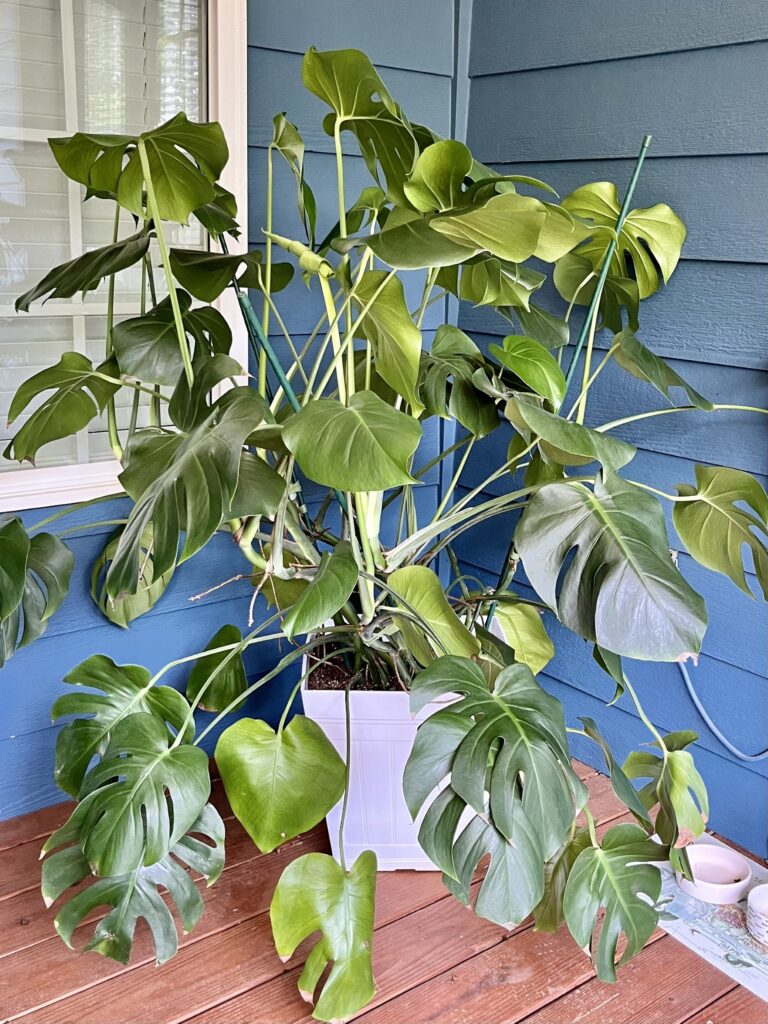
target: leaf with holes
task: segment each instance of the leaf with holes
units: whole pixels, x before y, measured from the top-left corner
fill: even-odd
[[[228,728],[217,742],[215,757],[233,811],[260,850],[267,853],[318,824],[342,797],[345,781],[345,765],[319,725],[302,715],[295,715],[285,728],[276,731],[264,721],[244,718]]]
[[[726,575],[743,591],[750,594],[743,557],[745,546],[751,554],[753,566],[764,595],[768,601],[768,496],[756,478],[743,471],[723,467],[695,465],[696,485],[680,484],[677,489],[680,496],[690,500],[676,502],[673,507],[674,525],[692,557],[708,568]]]
[[[454,737],[457,715],[472,724],[464,736],[459,736],[450,767],[450,783],[455,794],[481,815],[489,808],[495,828],[515,845],[518,840],[517,829],[530,838],[531,848],[542,864],[563,844],[576,812],[586,801],[586,789],[571,769],[562,706],[541,688],[527,666],[517,664],[504,668],[497,676],[492,690],[478,665],[466,658],[442,657],[416,676],[411,687],[411,711],[415,714],[430,701],[457,692],[462,699],[429,717],[419,728],[404,776],[404,792],[414,818],[420,802],[443,780],[444,760],[429,768],[435,750],[444,750],[447,732]]]
[[[337,1022],[351,1017],[371,999],[375,990],[371,959],[375,903],[376,857],[372,851],[364,851],[347,872],[328,855],[317,853],[306,854],[287,866],[276,888],[269,911],[277,954],[286,961],[304,940],[316,933],[320,933],[307,958],[298,981],[299,991],[303,999],[312,1003],[316,989],[329,963],[331,968],[315,1003],[313,1016],[322,1021]]]
[[[580,483],[565,481],[548,484],[533,495],[515,533],[515,543],[532,586],[569,629],[619,655],[643,660],[672,661],[699,651],[707,622],[704,602],[685,581],[671,559],[662,508],[656,498],[612,474],[604,482],[597,478],[592,491]]]
[[[125,964],[129,962],[136,924],[142,919],[149,928],[158,965],[175,956],[178,946],[177,930],[172,913],[159,890],[167,890],[179,915],[185,934],[193,929],[203,913],[203,898],[184,866],[205,877],[208,887],[216,882],[224,866],[224,825],[216,809],[207,803],[198,818],[165,856],[151,866],[140,866],[125,874],[98,878],[71,898],[58,912],[55,919],[56,930],[70,948],[76,948],[73,940],[83,923],[95,910],[106,906],[112,908],[96,925],[93,935],[84,948]],[[84,881],[91,873],[91,867],[81,850],[77,827],[67,830],[66,825],[45,844],[44,851],[57,850],[47,856],[42,865],[42,893],[46,906],[50,907],[67,889]],[[61,849],[55,848],[70,842],[74,844]]]
[[[173,745],[166,723],[154,714],[138,712],[121,718],[111,730],[108,745],[101,759],[86,775],[81,791],[82,798],[64,829],[78,827],[83,853],[96,874],[102,877],[130,873],[142,865],[147,867],[160,861],[193,825],[211,793],[207,754],[200,748],[183,743]]]
[[[93,418],[102,411],[121,386],[116,367],[112,361],[103,364],[95,369],[90,360],[79,352],[65,352],[56,365],[48,367],[29,378],[16,391],[8,413],[8,424],[12,423],[27,407],[34,398],[48,391],[54,392],[29,414],[26,421],[5,449],[4,458],[11,460],[34,462],[39,449],[49,443],[74,434],[88,425]],[[114,378],[114,382],[107,381],[96,373]]]
[[[57,738],[55,777],[58,785],[73,797],[78,795],[90,764],[97,755],[102,755],[116,726],[127,717],[138,713],[149,714],[172,729],[174,733],[184,728],[190,708],[183,696],[171,687],[153,685],[148,669],[137,665],[118,665],[106,655],[93,655],[71,670],[64,678],[64,682],[77,689],[56,698],[51,711],[53,721],[73,715],[77,717],[63,726]],[[194,722],[191,718],[184,732],[184,740],[189,742],[194,734]]]
[[[654,906],[661,892],[661,873],[651,862],[664,859],[664,848],[652,841],[638,825],[622,824],[611,828],[604,837],[600,847],[589,846],[579,854],[566,883],[563,904],[566,923],[576,943],[583,948],[588,948],[600,981],[616,981],[616,946],[622,933],[626,936],[626,946],[618,965],[623,965],[642,949],[656,927],[658,916]],[[595,929],[601,908],[606,913],[596,936]]]
[[[73,555],[67,546],[53,534],[41,533],[30,538],[20,520],[14,517],[0,522],[0,668],[12,656],[16,649],[25,646],[38,638],[46,631],[49,619],[61,605],[67,594],[74,563]]]

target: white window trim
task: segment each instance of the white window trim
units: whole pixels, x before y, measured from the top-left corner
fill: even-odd
[[[236,196],[241,234],[240,249],[247,250],[248,218],[247,47],[246,0],[207,0],[207,41],[208,119],[221,122],[229,147],[229,159],[220,182]],[[74,465],[4,471],[0,475],[0,513],[77,502],[123,492],[117,476],[122,468],[117,460]],[[234,293],[228,288],[216,304],[228,321],[233,331],[232,356],[245,368],[248,364],[248,338]],[[46,309],[46,315],[76,315],[82,312],[82,305],[61,303]],[[71,8],[71,0],[62,0],[63,26],[67,26],[66,10]],[[40,132],[46,141],[52,135],[68,135],[69,131],[55,132]],[[121,306],[116,313],[135,314],[135,308]],[[75,185],[70,198],[80,202],[79,186]],[[89,306],[89,312],[96,312],[95,307]]]

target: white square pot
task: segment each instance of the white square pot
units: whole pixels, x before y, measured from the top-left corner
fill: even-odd
[[[350,696],[351,743],[350,790],[344,833],[346,862],[351,863],[363,850],[372,850],[377,854],[379,871],[389,871],[401,869],[437,870],[418,844],[418,833],[423,811],[415,823],[411,819],[402,790],[403,771],[414,741],[418,724],[454,698],[430,703],[415,718],[410,715],[408,693],[393,691],[351,691]],[[344,759],[346,751],[345,692],[338,690],[314,690],[302,687],[305,714],[319,724]],[[334,856],[338,857],[338,844],[341,802],[326,816]]]

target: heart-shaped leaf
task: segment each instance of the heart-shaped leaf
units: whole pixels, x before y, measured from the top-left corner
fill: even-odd
[[[745,545],[752,555],[753,566],[764,595],[768,601],[768,496],[757,480],[746,472],[722,467],[695,465],[696,487],[686,484],[677,485],[678,494],[688,500],[675,503],[673,507],[673,523],[691,556],[704,566],[727,576],[745,592],[751,594],[742,555]]]
[[[535,392],[552,403],[555,408],[559,407],[565,395],[566,387],[565,377],[557,361],[539,341],[523,336],[510,335],[504,338],[501,346],[494,344],[489,345],[489,351],[496,359]]]
[[[411,708],[414,713],[436,698],[457,692],[463,699],[432,715],[421,725],[404,775],[404,791],[413,817],[427,784],[428,764],[433,748],[444,749],[444,729],[455,737],[455,715],[470,721],[472,727],[459,740],[450,766],[451,788],[479,814],[484,814],[487,800],[495,828],[513,844],[517,842],[516,827],[535,838],[543,878],[543,861],[552,856],[564,842],[576,811],[586,802],[586,789],[571,769],[562,706],[539,686],[527,666],[517,664],[504,668],[497,677],[492,691],[479,666],[466,658],[441,657],[414,679],[411,691]],[[429,776],[430,790],[444,780],[434,772]]]
[[[129,963],[136,923],[144,920],[151,933],[157,963],[162,964],[175,955],[179,945],[174,917],[158,889],[167,890],[178,912],[185,934],[193,930],[203,911],[203,900],[198,888],[182,865],[186,865],[205,878],[210,887],[218,878],[224,866],[224,826],[216,809],[207,803],[199,817],[165,857],[148,867],[140,866],[126,874],[99,878],[70,899],[59,911],[55,919],[56,930],[70,948],[75,948],[73,937],[84,921],[98,908],[108,906],[113,909],[96,924],[93,936],[84,948],[125,964]],[[42,866],[42,893],[47,907],[51,906],[68,888],[81,882],[91,874],[91,867],[81,850],[77,830],[64,828],[53,835],[44,848],[46,852],[70,841],[76,843],[47,856]]]
[[[507,405],[506,414],[516,428],[538,436],[543,455],[559,465],[584,465],[596,461],[600,462],[608,473],[617,470],[631,461],[637,449],[631,444],[550,413],[528,401],[512,398]]]
[[[685,225],[667,204],[658,204],[650,208],[631,210],[620,232],[617,250],[611,261],[611,276],[627,279],[634,275],[641,300],[654,293],[659,286],[658,267],[666,284],[676,267],[686,235]],[[590,260],[595,269],[599,268],[620,214],[621,207],[616,186],[609,182],[596,182],[579,187],[562,201],[563,208],[592,225],[592,238],[577,248],[577,254]]]
[[[132,872],[141,865],[149,866],[161,860],[192,826],[211,794],[207,755],[201,748],[185,744],[173,745],[166,724],[153,714],[138,712],[121,718],[112,730],[107,748],[101,760],[86,776],[82,791],[84,795],[69,821],[80,829],[82,851],[95,872],[101,877]]]
[[[40,371],[24,381],[15,394],[8,413],[10,425],[35,397],[47,391],[54,391],[31,414],[4,451],[4,458],[34,462],[38,450],[46,444],[78,432],[106,407],[107,402],[121,387],[113,361],[105,363],[95,369],[86,356],[76,352],[65,352],[57,364]],[[95,373],[115,378],[113,384]]]
[[[139,713],[153,715],[161,723],[166,723],[175,733],[185,727],[184,738],[188,742],[194,734],[194,723],[192,719],[185,725],[190,708],[183,696],[171,687],[153,685],[148,669],[137,665],[118,665],[106,655],[93,655],[71,670],[64,678],[64,682],[78,689],[58,697],[52,708],[52,720],[72,715],[78,716],[63,726],[57,738],[55,777],[58,785],[72,796],[78,796],[87,771],[94,757],[102,754],[114,729],[124,718]]]
[[[218,712],[228,709],[235,711],[242,707],[242,701],[230,707],[247,689],[248,683],[241,653],[232,650],[201,655],[195,662],[188,678],[186,690],[187,698],[193,705],[199,697],[199,707],[203,710]],[[243,638],[239,628],[233,625],[225,625],[211,638],[206,646],[206,651],[215,651],[219,648],[241,643]]]
[[[260,850],[266,853],[314,827],[335,805],[343,795],[346,766],[318,724],[302,715],[295,715],[286,727],[276,732],[264,721],[243,718],[224,732],[217,743],[215,757],[232,809]]]
[[[358,567],[350,544],[346,541],[339,541],[331,554],[323,553],[321,562],[314,577],[296,602],[283,619],[283,632],[290,638],[308,633],[331,618],[347,603],[358,580]]]
[[[371,270],[365,273],[355,288],[355,296],[360,309],[369,306],[360,326],[361,331],[373,345],[376,369],[383,380],[408,402],[415,417],[424,410],[418,398],[416,388],[422,344],[421,332],[412,319],[405,300],[402,282],[396,277],[386,280],[388,276],[386,271]]]
[[[133,235],[102,247],[91,250],[76,258],[52,269],[40,282],[17,299],[15,305],[17,311],[28,311],[31,303],[39,298],[70,298],[78,293],[84,294],[96,288],[104,278],[115,274],[138,262],[148,251],[150,236],[143,230]]]
[[[554,646],[543,624],[542,617],[536,607],[525,603],[513,603],[505,601],[498,606],[495,615],[506,642],[514,651],[516,661],[527,666],[533,674],[537,674],[547,665],[554,655]]]
[[[541,308],[531,304],[528,308],[520,307],[515,309],[515,315],[519,321],[524,334],[539,341],[548,349],[565,347],[569,341],[569,330],[568,323],[563,319],[552,314]]]
[[[317,483],[344,491],[376,491],[414,482],[407,467],[423,432],[416,420],[392,408],[371,391],[359,391],[351,397],[347,406],[331,399],[313,400],[285,424],[282,438],[305,474]],[[323,437],[323,445],[318,444],[318,437]]]
[[[621,933],[626,936],[626,947],[619,963],[623,965],[642,949],[656,927],[658,916],[654,906],[661,892],[661,873],[651,862],[663,859],[664,849],[649,839],[643,829],[633,824],[622,824],[609,829],[599,847],[589,846],[579,854],[566,883],[563,903],[566,923],[577,945],[589,948],[598,978],[602,981],[616,981],[616,950]],[[595,930],[600,909],[606,912],[596,937]]]
[[[593,491],[581,484],[566,481],[549,484],[534,494],[515,532],[515,543],[532,586],[569,629],[621,656],[654,661],[673,661],[699,651],[706,624],[705,604],[682,577],[670,557],[663,512],[656,498],[612,474],[604,482],[596,480]]]
[[[317,853],[307,854],[291,862],[283,873],[274,893],[270,914],[276,949],[281,958],[288,959],[302,942],[316,932],[322,933],[306,959],[298,984],[301,997],[310,1002],[328,964],[332,965],[315,1005],[313,1016],[322,1021],[337,1022],[351,1017],[371,999],[375,990],[371,959],[375,903],[376,857],[372,851],[364,851],[346,873],[329,855]]]
[[[425,213],[443,211],[459,205],[461,201],[463,184],[472,167],[473,160],[471,152],[463,143],[453,140],[440,140],[428,146],[420,153],[409,180],[404,184],[404,192],[411,204],[418,210]]]
[[[442,584],[436,574],[428,566],[412,565],[395,570],[388,578],[388,583],[406,610],[412,612],[425,624],[421,628],[418,623],[402,618],[398,623],[400,629],[410,642],[409,646],[413,654],[423,666],[432,662],[436,654],[445,653],[471,657],[480,653],[480,643],[460,620],[446,598]]]
[[[677,387],[683,389],[692,405],[705,411],[711,411],[713,407],[711,402],[701,395],[673,370],[671,366],[644,346],[631,330],[623,330],[614,338],[614,343],[619,345],[614,357],[618,364],[634,376],[651,384],[667,398],[671,401],[670,388]]]

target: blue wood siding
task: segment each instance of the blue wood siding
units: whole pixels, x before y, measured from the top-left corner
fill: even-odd
[[[226,622],[245,628],[251,589],[248,579],[237,580],[197,601],[192,597],[248,569],[229,537],[222,535],[177,571],[159,606],[124,631],[108,623],[93,605],[89,593],[90,568],[111,530],[86,524],[122,516],[128,506],[124,499],[74,514],[56,526],[86,525],[69,541],[77,559],[71,594],[42,639],[16,654],[0,673],[3,712],[0,716],[0,820],[64,799],[53,781],[53,754],[58,729],[50,724],[50,703],[65,689],[62,678],[69,669],[94,652],[102,652],[122,663],[142,663],[154,671],[170,660],[196,652]],[[253,0],[249,4],[249,115],[250,245],[259,245],[264,222],[265,146],[270,140],[273,115],[284,110],[304,130],[308,145],[307,174],[318,197],[320,233],[336,221],[335,172],[330,141],[319,127],[325,108],[301,86],[301,55],[309,44],[320,48],[361,47],[372,55],[395,96],[400,96],[413,116],[448,134],[452,124],[453,0],[432,0],[415,5],[403,0],[382,5],[338,0],[319,6],[295,0]],[[319,312],[319,305],[300,280],[278,298],[280,310],[299,343],[310,333]],[[301,236],[294,206],[295,185],[288,169],[275,160],[275,229],[293,237]],[[287,673],[251,699],[244,712],[276,721],[296,673]],[[249,650],[245,662],[251,678],[273,667],[281,655],[280,645],[272,643]],[[352,159],[346,186],[350,197],[368,183],[361,159]],[[435,470],[420,490],[419,503],[425,515],[434,504],[439,476]],[[440,447],[440,431],[430,424],[425,460]],[[445,312],[433,307],[425,325],[428,339]],[[30,526],[57,509],[25,511],[22,518]],[[184,686],[187,670],[180,666],[167,677],[174,685]],[[421,286],[414,280],[410,300],[417,305]],[[212,733],[206,747],[211,750],[216,738]]]
[[[643,305],[640,336],[713,401],[766,406],[768,399],[768,282],[766,185],[768,178],[768,133],[764,113],[768,84],[768,5],[759,1],[708,5],[705,17],[695,0],[650,0],[642,4],[604,0],[545,0],[536,4],[475,0],[471,38],[468,142],[477,158],[505,173],[528,173],[549,182],[563,195],[584,182],[608,179],[625,188],[643,133],[653,132],[653,143],[636,192],[636,206],[668,201],[687,223],[689,236],[672,283]],[[707,599],[711,620],[698,669],[690,669],[704,706],[732,741],[750,753],[768,747],[768,620],[764,604],[742,595],[726,578],[712,575],[681,553],[680,570]],[[701,734],[696,756],[712,798],[711,826],[764,856],[768,831],[768,761],[743,763],[730,754],[706,726],[691,703],[676,666],[630,665],[652,719],[666,730],[692,726]],[[755,473],[768,483],[768,430],[761,418],[722,412],[715,418],[695,413],[639,422],[624,432],[640,448],[630,474],[669,491],[693,477],[693,462],[732,465]],[[620,753],[647,740],[628,700],[606,709],[613,687],[592,663],[589,646],[567,634],[547,615],[559,651],[543,681],[564,702],[571,725],[580,714],[595,717]],[[606,372],[587,419],[598,423],[663,404],[653,390],[615,369]],[[458,546],[465,565],[490,581],[496,575],[513,523],[506,529],[464,534]],[[498,434],[477,446],[465,473],[466,488],[475,487],[502,458],[508,438]],[[483,345],[508,332],[501,320],[486,310],[461,307],[460,325]],[[599,767],[600,758],[587,742],[575,744],[574,754]],[[550,291],[543,303],[557,301]]]

